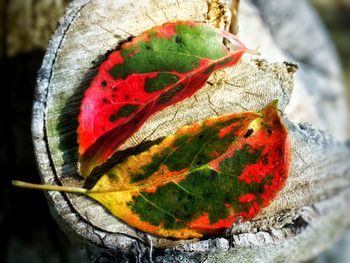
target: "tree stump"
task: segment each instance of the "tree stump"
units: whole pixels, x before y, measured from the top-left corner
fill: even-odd
[[[350,223],[350,180],[349,147],[336,141],[331,135],[341,138],[346,138],[346,113],[341,76],[330,46],[304,2],[294,5],[304,19],[304,24],[309,25],[314,29],[318,47],[310,53],[315,55],[306,62],[329,58],[330,67],[302,63],[299,72],[295,64],[282,61],[302,58],[301,48],[307,44],[293,42],[299,32],[277,30],[280,17],[270,16],[263,6],[257,1],[240,3],[238,34],[244,43],[253,48],[261,44],[262,57],[245,56],[237,66],[216,73],[209,79],[209,83],[191,98],[157,113],[133,136],[121,146],[120,151],[132,151],[145,142],[152,141],[174,132],[181,126],[225,113],[259,109],[274,99],[279,99],[279,109],[288,127],[292,143],[292,157],[291,170],[285,187],[274,201],[252,221],[235,223],[231,229],[220,235],[199,240],[174,240],[153,236],[133,229],[111,215],[101,206],[87,197],[50,191],[47,196],[52,213],[60,225],[70,237],[84,248],[90,260],[100,262],[107,260],[154,262],[186,262],[297,261],[309,259],[330,245]],[[83,93],[107,52],[116,48],[129,37],[140,33],[151,27],[168,21],[181,20],[207,21],[217,27],[228,30],[232,27],[229,5],[225,1],[143,0],[76,0],[71,3],[50,42],[38,79],[33,110],[33,137],[37,160],[43,183],[82,186],[84,182],[77,172],[77,145],[76,140],[77,118]],[[293,33],[289,40],[290,46],[281,44],[285,32]],[[322,132],[311,125],[295,123],[300,121],[307,121],[319,128],[328,129],[331,134]],[[291,1],[286,1],[286,5],[279,3],[280,11],[285,9]],[[320,81],[310,84],[310,79]],[[325,48],[321,55],[319,47]],[[334,117],[341,119],[339,124]],[[329,93],[332,97],[329,105]]]

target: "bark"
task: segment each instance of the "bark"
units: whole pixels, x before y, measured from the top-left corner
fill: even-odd
[[[280,62],[273,63],[248,55],[235,67],[214,74],[209,81],[212,85],[207,85],[193,97],[155,115],[131,138],[119,150],[132,149],[145,141],[152,141],[171,133],[181,126],[213,116],[235,111],[258,110],[275,98],[279,98],[279,108],[288,127],[292,141],[292,161],[290,174],[285,187],[271,205],[266,208],[258,217],[249,222],[239,222],[231,229],[221,235],[201,240],[175,241],[146,234],[129,227],[115,218],[95,202],[85,197],[48,191],[47,196],[53,214],[67,234],[82,245],[92,261],[107,259],[154,261],[206,262],[237,261],[296,261],[309,259],[334,242],[336,238],[350,223],[349,201],[350,197],[350,149],[344,144],[338,143],[332,136],[309,125],[292,123],[284,112],[289,106],[288,114],[294,121],[305,120],[318,124],[317,120],[322,120],[322,125],[332,131],[334,120],[327,118],[315,111],[317,104],[325,100],[317,93],[310,93],[302,77],[296,73],[297,65],[283,62],[288,57],[269,30],[254,6],[246,2],[241,4],[239,23],[239,33],[248,45],[261,43],[263,57]],[[219,1],[155,1],[151,0],[137,1],[76,0],[72,2],[50,43],[39,75],[33,111],[33,137],[38,165],[44,183],[82,186],[84,182],[77,173],[77,148],[76,139],[77,117],[83,92],[96,71],[96,66],[105,57],[106,51],[114,49],[129,36],[136,35],[152,26],[173,20],[184,20],[207,21],[220,28],[229,30],[231,18],[228,5]],[[332,109],[332,114],[345,115],[341,93],[341,80],[334,77],[336,102],[337,108]],[[291,105],[300,105],[300,97],[304,98],[304,114],[300,114],[297,106],[291,109]],[[331,75],[339,74],[336,67]],[[344,128],[338,133],[344,137]]]

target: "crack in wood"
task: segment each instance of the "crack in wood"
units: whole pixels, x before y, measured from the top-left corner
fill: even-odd
[[[158,25],[155,20],[153,20],[151,16],[147,13],[145,11],[144,15],[148,18],[150,19],[148,20],[151,20],[156,27]]]
[[[124,29],[119,27],[115,25],[113,25],[114,29],[115,27],[116,29],[121,31],[132,37],[134,37],[136,36],[132,34]],[[98,24],[95,25],[99,26],[102,30],[103,29],[108,32],[112,34],[115,34],[112,31],[105,28]],[[102,18],[106,20],[107,20],[107,18],[99,13],[97,12],[94,13],[96,14]]]
[[[229,104],[235,107],[238,106],[242,108],[243,110],[248,111],[249,111],[248,108],[245,107],[238,103],[234,102],[229,102]]]

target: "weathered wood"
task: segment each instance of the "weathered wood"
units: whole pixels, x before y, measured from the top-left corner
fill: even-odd
[[[91,259],[103,257],[141,258],[146,261],[180,259],[184,261],[233,261],[242,259],[251,260],[297,260],[308,259],[333,242],[336,235],[350,223],[349,207],[348,203],[350,196],[349,149],[344,145],[337,143],[329,136],[307,125],[297,125],[285,119],[291,135],[293,151],[291,172],[286,186],[271,205],[264,210],[254,221],[243,223],[239,222],[229,231],[220,237],[202,240],[174,241],[145,234],[129,227],[112,216],[97,203],[85,197],[49,191],[47,196],[54,215],[67,234],[84,245]],[[135,35],[156,24],[179,19],[207,21],[229,30],[231,20],[228,6],[219,1],[179,1],[127,0],[123,1],[89,0],[78,0],[72,2],[50,43],[42,68],[39,73],[33,113],[33,136],[39,168],[45,184],[83,185],[83,181],[77,173],[77,150],[76,139],[77,117],[82,94],[95,70],[96,66],[106,52],[117,47],[119,43],[131,35]],[[316,103],[297,74],[296,90],[292,91],[296,66],[291,64],[269,63],[246,55],[237,66],[215,74],[209,80],[212,85],[207,85],[193,97],[154,116],[130,139],[122,146],[121,150],[132,148],[145,141],[151,141],[173,132],[179,127],[214,115],[243,110],[258,110],[273,99],[279,98],[282,115],[292,95],[291,104],[299,104],[300,96],[306,95],[305,117],[290,109],[287,115],[295,120],[307,120],[314,123],[320,117],[314,110]],[[262,44],[263,57],[280,62],[287,57],[273,39],[253,6],[242,2],[240,17],[239,32],[246,43],[252,47]],[[327,119],[321,124],[331,128],[331,120]],[[303,251],[296,258],[295,250]]]

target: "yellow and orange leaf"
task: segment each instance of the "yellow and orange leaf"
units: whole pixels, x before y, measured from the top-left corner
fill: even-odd
[[[146,232],[167,237],[183,238],[200,237],[206,234],[213,234],[230,227],[237,218],[245,220],[254,218],[261,209],[269,204],[284,184],[288,174],[289,160],[290,151],[286,128],[282,124],[274,102],[258,113],[250,112],[232,114],[214,118],[179,129],[174,135],[169,136],[161,143],[138,155],[130,157],[125,161],[117,165],[104,175],[87,194],[98,201],[116,216],[131,225]]]
[[[18,186],[85,194],[98,201],[114,215],[130,225],[143,231],[160,236],[184,239],[217,233],[231,226],[237,218],[248,220],[253,218],[274,199],[279,190],[284,186],[288,173],[290,158],[290,147],[287,130],[282,123],[277,111],[277,102],[272,102],[259,112],[234,113],[213,118],[181,128],[173,135],[168,136],[159,144],[140,154],[130,157],[123,162],[116,165],[101,177],[92,189],[28,184],[20,182],[13,182]]]

